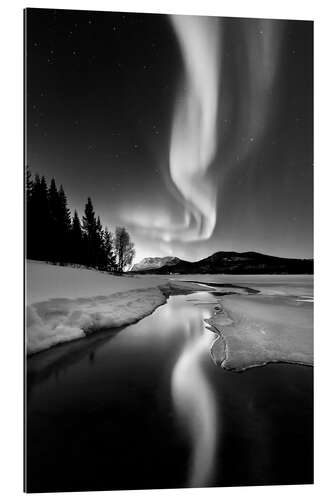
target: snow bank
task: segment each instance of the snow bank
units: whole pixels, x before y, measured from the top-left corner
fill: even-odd
[[[167,282],[166,278],[119,277],[91,270],[60,266],[30,261],[26,265],[27,277],[27,299],[26,322],[27,330],[26,341],[28,354],[32,354],[58,344],[83,337],[87,334],[104,329],[124,326],[137,321],[153,312],[157,307],[166,302],[166,297],[159,287]]]
[[[111,328],[119,327],[133,323],[150,314],[159,306],[166,302],[166,297],[159,288],[148,288],[116,293],[110,295],[87,298],[70,299],[64,298],[54,299],[29,305],[27,309],[27,353],[31,354],[48,348],[54,345],[79,338],[96,331]]]
[[[55,265],[34,261],[28,261],[26,266],[27,328],[27,353],[31,354],[65,342],[83,337],[95,331],[123,326],[133,323],[150,314],[159,306],[166,302],[166,297],[171,294],[182,293],[193,290],[201,290],[205,287],[188,283],[169,282],[168,277],[158,276],[115,276],[92,270]]]

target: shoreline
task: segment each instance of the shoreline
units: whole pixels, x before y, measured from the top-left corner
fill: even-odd
[[[244,280],[237,282],[210,281],[176,279],[165,276],[159,279],[135,278],[114,278],[92,271],[72,270],[45,264],[31,263],[30,271],[33,279],[32,297],[29,290],[26,311],[26,352],[28,357],[63,344],[91,336],[96,332],[119,329],[133,324],[150,315],[159,307],[165,304],[170,296],[191,294],[197,292],[209,292],[217,303],[211,309],[209,317],[204,320],[204,327],[216,334],[210,349],[210,356],[215,364],[226,370],[241,371],[270,363],[284,362],[308,366],[313,366],[312,314],[313,306],[309,301],[299,300],[305,296],[305,286],[298,282],[281,283],[279,287],[269,280],[252,283]],[[307,297],[312,295],[308,288]],[[87,296],[81,296],[82,289]],[[43,301],[37,299],[46,296]]]
[[[52,298],[46,301],[27,304],[26,309],[26,353],[29,357],[57,346],[85,338],[97,333],[111,329],[119,329],[136,323],[150,315],[159,307],[165,304],[171,295],[185,295],[199,291],[208,291],[205,287],[199,285],[195,286],[191,285],[187,286],[180,281],[167,281],[156,286],[128,290],[123,292],[116,292],[109,295],[102,295],[91,297],[80,297],[76,299],[64,298]],[[94,310],[89,316],[85,309],[96,306],[104,305],[103,316]],[[33,335],[38,335],[39,344],[33,342]],[[118,310],[121,306],[124,309],[121,314]],[[55,317],[58,312],[58,324]],[[72,317],[77,315],[76,322]],[[104,308],[109,306],[109,311]],[[50,316],[52,321],[47,321]],[[61,329],[65,332],[62,336]],[[58,336],[52,335],[53,331]],[[47,334],[43,334],[43,328]]]
[[[215,302],[219,305],[219,309],[212,308],[212,315],[208,318],[204,319],[204,327],[216,335],[211,345],[209,350],[211,358],[215,365],[229,372],[235,372],[240,373],[252,368],[261,367],[271,364],[279,364],[277,363],[305,366],[313,368],[313,363],[275,358],[267,360],[263,360],[243,366],[228,366],[228,362],[230,362],[228,342],[225,336],[223,326],[230,326],[235,322],[227,315],[224,306],[222,297]],[[142,319],[151,315],[158,308],[166,304],[169,297],[176,295],[188,295],[201,291],[214,292],[210,285],[208,291],[206,287],[183,287],[181,281],[178,281],[155,287],[161,291],[165,300],[155,305],[143,315],[129,322],[127,321],[120,325],[112,327],[107,326],[94,329],[88,332],[84,332],[84,335],[55,343],[42,349],[27,353],[28,359],[47,351],[50,351],[52,347],[59,347],[63,345],[87,338],[92,338],[94,334],[98,334],[111,330],[117,332],[123,328],[137,323]],[[214,319],[223,317],[224,321],[224,325],[217,323]],[[112,295],[118,295],[114,293],[107,298],[112,298]],[[221,284],[218,288],[225,288]],[[219,346],[219,351],[216,350],[216,346]],[[136,293],[137,289],[132,291]],[[226,288],[230,287],[229,283]],[[139,289],[143,291],[146,289]]]
[[[62,298],[54,298],[41,302],[31,303],[26,306],[26,343],[27,357],[65,343],[75,341],[102,331],[129,326],[152,314],[157,308],[165,304],[171,295],[184,295],[207,290],[203,287],[183,286],[179,282],[167,283],[147,288],[141,288],[105,295],[90,297],[80,297],[76,299]],[[50,327],[47,322],[43,324],[42,315],[46,318],[52,315],[52,330],[57,331],[63,326],[71,330],[67,336],[47,339],[46,334],[44,345],[39,344],[38,346],[31,345],[31,332],[34,327],[40,330],[50,331]],[[80,322],[78,316],[76,325],[72,317],[77,311],[71,311],[71,306],[81,309],[88,308],[93,304],[99,306],[106,302],[112,310],[108,312],[109,316],[103,318],[95,312],[91,312],[91,317]],[[126,308],[122,317],[117,317],[117,313],[112,308],[116,309],[120,307]],[[54,316],[59,313],[57,325]],[[41,336],[42,331],[36,332]]]

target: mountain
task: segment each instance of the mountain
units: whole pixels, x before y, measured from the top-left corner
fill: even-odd
[[[208,257],[195,262],[191,262],[179,259],[175,257],[155,258],[149,258],[145,259],[133,267],[131,271],[143,274],[244,274],[313,274],[313,259],[303,259],[285,258],[261,254],[256,252],[224,252],[220,251]]]
[[[131,269],[132,272],[138,272],[164,267],[172,266],[180,262],[180,261],[181,260],[176,257],[171,257],[167,256],[167,257],[160,258],[162,257],[150,257],[142,259],[139,263],[133,265]]]

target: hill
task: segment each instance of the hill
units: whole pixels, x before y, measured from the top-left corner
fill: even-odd
[[[166,264],[160,258],[145,259],[135,266],[131,271],[142,274],[313,274],[313,259],[307,259],[285,258],[267,255],[256,252],[222,252],[217,252],[210,256],[195,262],[191,262],[171,257],[166,257]],[[152,261],[152,266],[149,262]]]

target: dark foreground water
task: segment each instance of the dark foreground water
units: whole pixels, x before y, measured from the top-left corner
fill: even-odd
[[[203,318],[210,317],[216,298],[207,292],[200,292],[185,296],[170,297],[168,303],[140,322],[117,332],[105,332],[32,356],[27,363],[27,382],[26,489],[30,492],[55,491],[172,488],[192,486],[219,486],[311,483],[313,479],[313,369],[303,366],[276,364],[237,373],[227,372],[214,365],[209,350],[215,335],[203,327]]]

